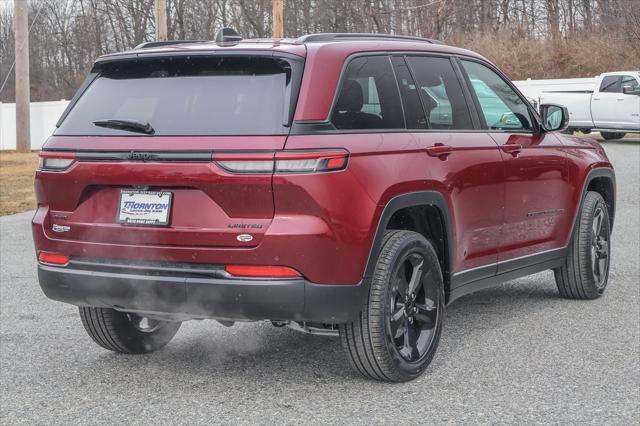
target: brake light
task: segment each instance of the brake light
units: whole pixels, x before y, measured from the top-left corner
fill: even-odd
[[[344,150],[320,150],[318,151],[284,151],[275,153],[213,153],[212,158],[215,163],[230,173],[241,174],[284,173],[311,173],[335,171],[341,170],[347,167],[349,153]]]
[[[71,166],[75,160],[76,156],[75,153],[65,152],[41,151],[39,154],[39,170],[46,170],[59,171],[64,170]]]
[[[38,261],[41,263],[50,265],[61,266],[66,266],[69,262],[69,256],[58,253],[52,252],[40,251],[38,255]]]
[[[225,271],[232,275],[242,277],[259,277],[282,278],[300,277],[301,275],[299,272],[292,268],[281,266],[266,266],[244,265],[225,265]]]

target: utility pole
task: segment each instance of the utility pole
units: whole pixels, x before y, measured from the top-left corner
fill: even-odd
[[[284,24],[283,20],[284,10],[284,0],[273,0],[272,11],[272,36],[275,38],[282,38],[284,35]]]
[[[167,17],[166,13],[167,7],[167,0],[155,0],[155,11],[156,33],[156,41],[167,41]]]
[[[19,152],[26,152],[30,151],[30,88],[29,63],[29,45],[28,40],[29,36],[28,23],[28,5],[27,0],[14,0],[14,18],[15,40],[15,76],[16,116],[16,150]]]

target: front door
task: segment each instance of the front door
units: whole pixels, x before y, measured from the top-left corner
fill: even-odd
[[[640,84],[635,76],[631,75],[615,75],[613,76],[605,76],[602,80],[598,92],[593,94],[591,110],[594,122],[596,127],[606,129],[640,129],[640,97],[636,94],[623,94],[623,87],[627,86],[634,90],[640,90]]]
[[[508,262],[515,259],[562,247],[565,243],[562,232],[571,220],[570,209],[572,189],[568,179],[568,168],[562,143],[554,134],[540,132],[525,100],[499,75],[489,67],[477,62],[462,60],[462,64],[476,98],[487,133],[499,146],[504,167],[505,194],[504,209],[504,223],[502,228],[498,258],[498,274],[518,267],[517,262]]]

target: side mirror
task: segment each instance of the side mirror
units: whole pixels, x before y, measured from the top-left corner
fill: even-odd
[[[565,106],[554,104],[542,104],[540,107],[540,114],[542,118],[542,124],[544,129],[548,131],[562,131],[568,128],[569,120],[569,114],[568,110]]]
[[[628,85],[624,85],[623,88],[623,94],[630,95],[640,95],[640,89],[634,89],[633,86]]]

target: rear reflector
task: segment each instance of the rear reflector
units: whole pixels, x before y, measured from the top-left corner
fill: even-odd
[[[39,169],[44,170],[50,170],[59,171],[67,169],[74,162],[76,157],[75,153],[63,152],[41,151],[39,154]]]
[[[69,262],[69,256],[58,253],[42,251],[38,255],[38,260],[40,263],[59,266],[66,266]]]
[[[230,173],[239,174],[273,173],[307,173],[337,171],[346,168],[349,154],[346,150],[292,151],[272,153],[214,153],[212,159],[216,164]]]
[[[300,273],[294,269],[282,266],[265,266],[243,265],[225,265],[225,271],[232,275],[242,277],[265,277],[278,278],[301,277]]]

